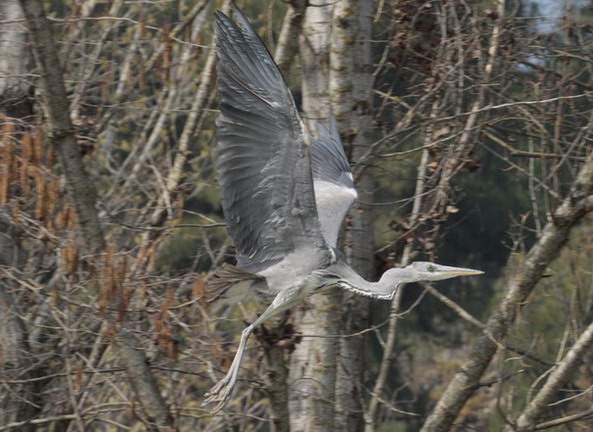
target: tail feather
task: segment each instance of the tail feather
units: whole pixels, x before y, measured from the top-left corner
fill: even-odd
[[[230,264],[225,263],[215,271],[215,278],[208,281],[206,290],[209,298],[208,303],[213,302],[225,296],[231,288],[241,283],[247,283],[250,285],[259,281],[266,281],[262,276],[248,272]]]

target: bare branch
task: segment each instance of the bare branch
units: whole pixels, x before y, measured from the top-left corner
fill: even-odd
[[[583,165],[573,183],[569,194],[555,211],[550,222],[544,228],[541,236],[537,242],[530,250],[522,268],[508,285],[505,297],[486,324],[486,329],[497,341],[504,338],[515,319],[518,308],[527,298],[543,275],[547,267],[557,256],[562,247],[568,240],[569,233],[576,223],[584,217],[588,210],[586,203],[593,191],[593,153],[591,153]],[[467,400],[473,393],[490,361],[496,352],[497,344],[484,334],[475,343],[466,361],[452,380],[423,427],[422,431],[439,431],[448,429]]]
[[[561,388],[575,371],[577,367],[582,361],[584,353],[589,350],[593,341],[593,324],[590,324],[580,336],[561,361],[548,377],[545,383],[517,420],[515,426],[511,427],[507,427],[506,431],[525,431],[532,430],[535,423],[545,412],[548,406]]]
[[[80,229],[84,239],[83,243],[90,253],[96,255],[102,252],[105,245],[101,225],[95,207],[95,192],[84,167],[78,146],[74,130],[70,121],[70,112],[56,45],[42,6],[38,0],[20,0],[22,5],[35,49],[37,62],[41,71],[43,85],[51,126],[51,138],[58,151],[63,171],[67,180],[66,186],[76,209]]]
[[[288,3],[288,9],[286,13],[278,39],[274,57],[277,64],[285,77],[288,74],[292,61],[298,52],[298,35],[301,29],[307,2],[303,0],[291,0],[286,2]]]

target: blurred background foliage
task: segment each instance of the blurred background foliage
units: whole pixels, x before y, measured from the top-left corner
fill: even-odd
[[[440,289],[478,319],[485,320],[499,299],[506,280],[521,263],[525,252],[537,237],[536,218],[541,225],[553,203],[534,209],[528,173],[537,179],[549,176],[550,163],[545,159],[513,160],[508,151],[490,140],[482,139],[473,158],[475,165],[454,180],[456,210],[447,221],[435,255],[440,262],[485,269],[486,278],[458,280],[442,283]],[[416,305],[423,288],[416,286],[406,292],[405,305],[412,308],[404,319],[391,378],[392,397],[402,410],[420,414],[419,419],[403,415],[404,420],[384,423],[380,430],[418,431],[425,409],[438,399],[443,387],[459,366],[476,330],[439,301],[427,295]],[[588,219],[550,271],[555,277],[541,281],[539,295],[522,310],[521,318],[510,339],[537,352],[542,358],[553,361],[582,325],[591,321],[593,288],[592,220]],[[218,188],[211,164],[214,126],[212,113],[194,143],[202,148],[191,165],[193,172],[187,182],[194,190],[184,207],[187,212],[180,221],[181,225],[160,249],[159,266],[163,271],[178,273],[186,271],[208,272],[213,262],[207,251],[216,250],[227,240],[224,228],[195,228],[190,225],[222,222]],[[535,100],[550,94],[550,88],[578,82],[589,88],[591,81],[587,58],[552,56],[546,46],[571,43],[565,40],[568,30],[559,19],[534,18],[539,15],[536,3],[517,3],[519,18],[511,23],[516,37],[533,38],[542,42],[541,51],[524,51],[507,48],[510,56],[521,56],[508,63],[502,86],[508,100]],[[413,133],[398,134],[367,163],[377,181],[373,211],[375,220],[375,241],[378,248],[402,241],[400,225],[410,210],[420,155],[418,148],[424,141],[421,127]],[[486,430],[499,431],[504,424],[501,413],[510,418],[520,412],[530,391],[531,383],[549,367],[510,353],[500,366],[507,380],[504,385],[514,388],[511,397],[503,397],[490,390],[479,393],[465,406],[462,416],[467,420],[488,425]],[[381,69],[375,88],[412,103],[419,96],[414,89],[424,81],[425,59],[396,51],[389,60],[397,66]],[[286,8],[281,2],[247,1],[239,4],[272,52]],[[561,107],[541,105],[536,110],[548,120],[543,126],[551,136],[555,133],[554,121],[560,108],[564,114],[562,133],[578,134],[588,119],[581,114],[592,109],[589,100],[581,99]],[[538,137],[533,130],[526,130],[523,120],[501,115],[493,128],[519,151],[531,152]],[[375,140],[385,140],[394,121],[403,115],[402,105],[385,103],[383,98],[376,96]],[[385,38],[391,33],[389,15],[385,14],[377,23],[375,52],[378,63],[386,47]],[[183,19],[177,2],[166,2],[166,9],[150,15],[158,26]],[[562,194],[572,174],[570,163],[553,173],[556,189]],[[297,58],[286,78],[298,102],[300,95],[300,71]],[[385,322],[388,306],[377,301],[373,306],[373,325]],[[382,350],[377,346],[368,353],[369,371],[375,370]],[[585,21],[591,15],[591,5],[585,5],[569,16]],[[592,39],[591,26],[575,24],[588,42]],[[211,37],[210,26],[205,26],[199,40],[206,41]],[[411,35],[420,44],[424,42],[424,30],[420,25],[418,34]],[[480,1],[477,10],[492,8],[492,1]],[[580,387],[583,391],[590,383],[590,370]],[[571,152],[569,148],[557,148],[558,157]],[[230,335],[242,326],[238,323],[229,327]],[[385,256],[379,252],[377,264],[379,270]],[[233,316],[240,320],[243,313],[234,312]],[[509,40],[508,44],[520,44],[518,40]],[[566,136],[564,142],[571,142],[571,136]],[[232,262],[232,248],[227,257]]]
[[[222,4],[216,1],[197,18],[196,23],[169,40],[167,35],[193,6],[193,1],[120,2],[121,20],[67,21],[82,3],[74,0],[49,0],[44,3],[54,19],[54,31],[61,40],[68,86],[76,105],[81,142],[89,147],[85,155],[112,238],[127,238],[130,250],[140,247],[144,237],[130,227],[157,205],[151,195],[158,178],[153,167],[170,169],[210,47],[212,12]],[[450,213],[437,238],[416,238],[415,242],[435,242],[432,252],[424,243],[417,258],[429,256],[441,263],[483,269],[486,277],[443,282],[438,288],[477,319],[484,322],[501,298],[506,282],[521,265],[525,253],[541,233],[541,227],[565,191],[588,148],[572,147],[590,120],[591,97],[544,104],[525,105],[525,117],[537,118],[531,124],[510,108],[499,108],[485,127],[490,135],[475,133],[476,149],[455,179]],[[432,16],[415,11],[405,50],[398,49],[392,13],[386,9],[376,21],[374,51],[378,67],[375,82],[374,116],[376,150],[364,163],[377,182],[373,207],[377,271],[398,263],[394,259],[409,240],[404,236],[428,121],[419,114],[410,128],[394,133],[393,127],[422,96],[433,65],[435,30]],[[500,387],[486,385],[464,408],[462,421],[478,430],[498,431],[523,408],[539,378],[593,318],[593,218],[587,218],[572,234],[571,241],[538,286],[538,294],[524,307],[508,341],[533,352],[541,361],[509,352],[501,354],[487,378],[504,380]],[[591,60],[593,6],[590,2],[570,2],[558,17],[539,17],[547,2],[523,1],[510,2],[516,16],[506,24],[494,91],[508,101],[529,101],[578,94],[592,89]],[[405,293],[403,319],[386,399],[406,413],[386,412],[379,431],[416,431],[463,359],[477,330],[438,300],[424,293],[421,286],[411,286]],[[213,95],[187,151],[190,157],[176,214],[169,215],[171,227],[158,245],[153,271],[163,280],[171,277],[179,298],[191,291],[181,277],[192,273],[204,280],[221,261],[233,261],[233,251],[225,232],[215,171],[215,105]],[[176,337],[186,359],[175,365],[191,370],[201,342],[225,370],[245,314],[253,315],[258,308],[223,312],[218,339],[193,340],[201,313],[187,312],[193,327],[180,328]],[[177,86],[176,104],[156,138],[158,152],[149,155],[150,166],[138,172],[134,190],[115,206],[107,203],[131,177],[131,161],[156,128],[154,117],[167,107],[165,87]],[[273,52],[287,6],[281,1],[249,0],[236,2]],[[185,390],[176,394],[190,410],[206,389],[213,371],[202,371],[198,379],[175,375]],[[565,392],[586,391],[593,383],[593,357]],[[367,383],[372,382],[382,352],[378,339],[369,338]],[[482,0],[467,6],[485,27],[494,2]],[[300,65],[296,58],[286,79],[299,101]],[[373,302],[372,325],[386,322],[388,304]],[[92,17],[109,17],[117,2],[97,2]],[[133,48],[132,72],[122,78],[120,69],[132,42]],[[262,369],[261,358],[256,358],[254,367],[247,367],[247,381],[257,380]],[[150,307],[157,308],[167,293],[161,281]],[[86,56],[98,55],[90,73],[79,65]],[[468,112],[476,89],[468,88],[461,111]],[[155,50],[165,38],[165,54],[154,61]],[[209,423],[200,418],[187,420],[188,428]],[[585,409],[591,398],[583,397],[575,403]],[[243,424],[258,425],[257,412]],[[165,356],[158,346],[152,354],[161,361]],[[446,136],[448,125],[443,121],[436,126]],[[183,48],[191,60],[180,63]],[[446,149],[448,136],[433,158]],[[81,28],[75,39],[69,39],[78,24]],[[82,84],[84,96],[74,99]],[[138,67],[154,60],[153,67]],[[591,422],[582,421],[583,427],[593,427]]]

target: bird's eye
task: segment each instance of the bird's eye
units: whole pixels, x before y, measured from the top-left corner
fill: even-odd
[[[435,272],[437,270],[436,266],[432,265],[428,265],[427,268],[428,271],[431,272]]]

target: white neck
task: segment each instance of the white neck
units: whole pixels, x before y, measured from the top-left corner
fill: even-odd
[[[391,300],[396,293],[398,285],[416,281],[414,273],[409,268],[392,268],[385,272],[378,282],[371,282],[367,281],[360,276],[353,270],[348,267],[348,274],[344,274],[346,280],[342,280],[341,285],[348,290],[363,295],[384,300]]]

